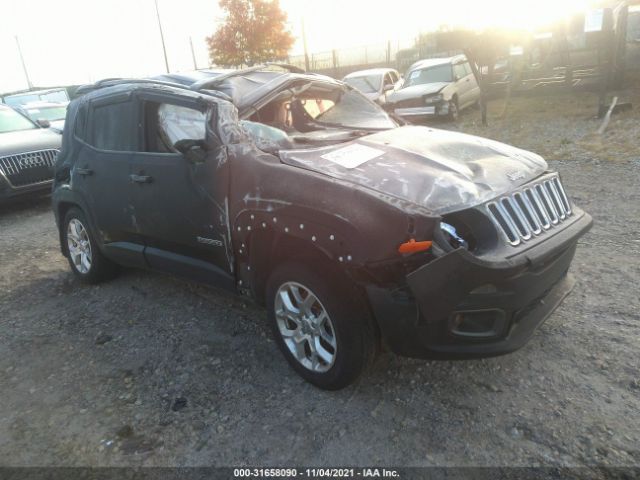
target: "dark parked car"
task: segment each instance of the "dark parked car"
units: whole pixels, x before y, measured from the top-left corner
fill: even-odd
[[[54,132],[41,128],[29,119],[8,106],[0,104],[0,201],[29,194],[46,192],[51,190],[54,163],[61,144],[61,136]]]
[[[75,274],[85,282],[98,282],[114,276],[118,264],[167,272],[246,295],[265,305],[278,346],[298,374],[324,389],[345,387],[357,377],[381,345],[403,355],[426,358],[468,358],[503,354],[521,347],[571,290],[574,280],[567,274],[579,237],[589,229],[592,219],[569,200],[559,176],[538,155],[482,138],[417,126],[399,126],[386,112],[353,89],[327,77],[290,71],[268,71],[255,67],[196,81],[190,87],[150,81],[107,81],[81,89],[84,95],[71,102],[56,172],[53,206],[60,234],[61,248]]]

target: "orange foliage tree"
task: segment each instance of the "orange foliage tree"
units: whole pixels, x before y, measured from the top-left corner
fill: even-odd
[[[286,27],[287,15],[282,11],[278,0],[220,0],[220,6],[225,12],[225,19],[223,23],[212,36],[207,37],[210,59],[214,64],[224,66],[232,66],[251,65],[267,61],[285,60],[294,42],[294,38]]]

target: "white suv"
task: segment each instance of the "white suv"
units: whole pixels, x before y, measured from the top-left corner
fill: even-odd
[[[458,55],[453,57],[422,60],[415,63],[408,69],[402,88],[388,95],[386,105],[387,109],[408,120],[423,120],[429,117],[438,116],[446,116],[453,120],[457,119],[459,112],[465,108],[478,103],[480,96],[480,88],[465,55]]]

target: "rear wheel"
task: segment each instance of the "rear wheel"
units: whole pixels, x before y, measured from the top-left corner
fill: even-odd
[[[82,281],[86,283],[97,283],[112,278],[117,272],[117,266],[103,255],[98,248],[94,237],[89,229],[89,225],[83,212],[77,208],[71,208],[65,216],[63,227],[63,244],[66,249],[69,263],[74,274]]]
[[[306,380],[322,389],[335,390],[345,387],[352,383],[371,362],[375,353],[375,339],[366,310],[358,299],[355,287],[344,278],[336,278],[336,274],[330,270],[312,269],[300,264],[289,263],[278,267],[272,274],[267,285],[267,306],[270,321],[277,344],[292,367]]]

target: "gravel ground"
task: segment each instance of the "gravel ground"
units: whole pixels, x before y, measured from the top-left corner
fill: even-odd
[[[589,117],[595,109],[558,118],[550,114],[550,103],[535,114],[515,116],[530,100],[515,99],[503,119],[490,118],[492,125],[484,130],[475,124],[477,113],[465,114],[459,128],[542,152],[561,173],[570,196],[594,217],[595,227],[581,242],[572,270],[579,281],[575,290],[521,351],[500,358],[461,362],[426,362],[382,354],[369,374],[347,390],[330,393],[309,386],[292,372],[270,338],[263,311],[241,299],[167,277],[140,271],[127,271],[111,283],[86,287],[76,282],[60,252],[48,199],[3,207],[0,214],[0,465],[122,466],[127,465],[370,465],[419,466],[640,465],[640,312],[637,282],[640,277],[640,154],[637,148],[639,117],[636,111],[615,118],[607,136],[593,138],[598,122]]]

